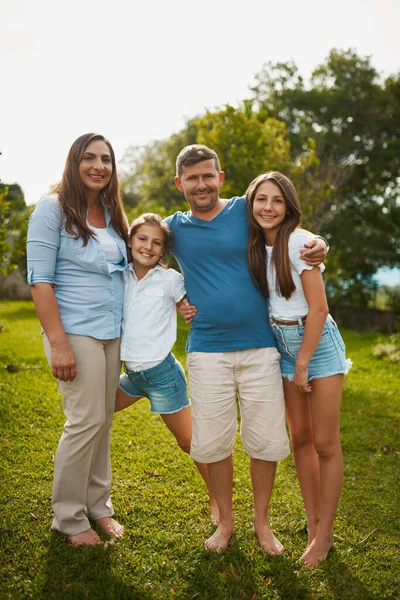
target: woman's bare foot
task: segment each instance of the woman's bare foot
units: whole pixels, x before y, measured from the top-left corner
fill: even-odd
[[[218,526],[219,522],[219,510],[217,502],[215,498],[210,498],[211,517],[211,521],[213,525]]]
[[[317,535],[312,542],[308,547],[299,560],[301,562],[308,568],[313,568],[317,567],[319,563],[326,560],[330,550],[333,545],[333,536],[326,537],[322,539],[318,539]]]
[[[254,524],[253,530],[257,536],[260,545],[263,551],[273,556],[278,556],[284,553],[285,548],[274,535],[269,525],[265,521],[259,525]]]
[[[106,534],[115,537],[123,537],[124,533],[124,527],[121,525],[111,517],[105,517],[95,521],[99,528]]]
[[[99,536],[93,529],[89,528],[88,530],[72,536],[67,536],[66,540],[68,544],[73,546],[88,545],[92,546],[103,543]]]
[[[204,545],[205,549],[217,552],[222,552],[226,549],[228,545],[233,532],[233,527],[225,527],[220,524],[217,528],[213,535],[205,541]]]

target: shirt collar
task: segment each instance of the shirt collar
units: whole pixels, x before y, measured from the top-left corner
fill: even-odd
[[[159,265],[157,265],[151,269],[145,276],[142,280],[150,277],[154,274],[158,272],[162,272],[165,271],[165,268]],[[129,263],[128,268],[137,280],[136,274],[133,268],[133,262]]]

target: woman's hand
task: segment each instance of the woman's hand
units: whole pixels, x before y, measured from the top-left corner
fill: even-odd
[[[185,297],[177,303],[176,302],[176,306],[178,310],[182,316],[185,322],[185,323],[190,324],[195,315],[196,315],[197,311],[196,307],[194,305],[190,305],[188,299]]]
[[[67,343],[60,346],[51,346],[51,369],[54,377],[62,381],[73,381],[76,376],[76,367],[75,356],[69,344]]]
[[[302,392],[306,393],[311,392],[311,385],[308,381],[308,366],[300,366],[296,364],[295,372],[294,375],[293,382]]]

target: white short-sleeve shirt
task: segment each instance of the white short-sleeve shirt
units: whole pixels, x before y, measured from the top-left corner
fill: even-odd
[[[166,269],[158,265],[149,271],[142,279],[138,280],[132,265],[130,264],[124,272],[124,303],[121,348],[121,360],[125,361],[128,370],[142,371],[160,364],[166,357],[171,350],[176,340],[177,329],[176,302],[180,301],[186,294],[182,275],[173,269]]]
[[[267,276],[269,291],[269,314],[276,319],[291,321],[303,317],[308,314],[308,305],[304,294],[300,275],[305,269],[310,271],[313,267],[306,264],[306,262],[300,258],[300,249],[304,248],[304,244],[315,237],[303,230],[296,230],[289,236],[289,256],[291,272],[294,284],[296,288],[289,300],[277,294],[276,287],[276,272],[274,267],[271,263],[271,258],[273,246],[266,246],[267,262]],[[326,268],[322,263],[319,267],[322,273]]]

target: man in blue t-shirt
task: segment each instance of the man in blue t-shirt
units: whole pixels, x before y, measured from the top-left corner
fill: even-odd
[[[250,457],[250,468],[254,500],[254,529],[263,550],[272,555],[279,555],[285,550],[268,525],[268,509],[276,468],[276,462],[289,456],[289,445],[285,423],[283,390],[279,364],[280,360],[269,323],[267,304],[251,277],[247,263],[248,225],[246,201],[242,196],[223,201],[219,194],[224,179],[217,154],[206,146],[192,145],[184,148],[178,156],[175,183],[184,194],[190,208],[188,212],[178,212],[166,219],[173,233],[173,251],[184,275],[189,302],[197,308],[187,342],[187,362],[193,411],[193,431],[191,455],[195,461],[207,464],[210,480],[218,503],[219,524],[215,532],[204,544],[208,550],[222,551],[227,547],[233,531],[232,487],[233,471],[232,454],[237,426],[237,397],[240,405],[242,442]],[[304,257],[312,264],[320,264],[325,256],[325,242],[312,240]]]

